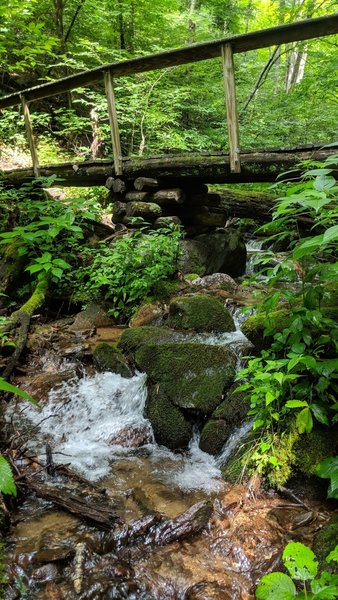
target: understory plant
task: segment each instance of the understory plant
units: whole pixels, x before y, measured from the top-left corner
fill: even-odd
[[[283,483],[285,471],[282,458],[275,450],[285,434],[295,432],[295,436],[310,433],[316,423],[326,427],[334,426],[338,421],[338,324],[331,316],[335,309],[332,305],[336,292],[335,283],[338,273],[337,251],[338,235],[338,188],[333,173],[338,161],[338,156],[333,156],[322,164],[309,164],[300,182],[289,186],[286,195],[277,201],[271,223],[264,227],[265,232],[269,232],[271,241],[280,241],[293,232],[293,240],[284,259],[273,265],[264,265],[259,274],[264,276],[265,291],[257,310],[265,324],[264,334],[271,342],[270,347],[262,351],[259,356],[250,359],[237,376],[243,382],[237,390],[246,392],[250,400],[249,414],[253,419],[253,429],[262,434],[251,459],[251,466],[266,475],[272,484]],[[311,230],[305,235],[299,230],[302,223],[311,224]],[[294,276],[290,285],[290,273]]]
[[[318,575],[318,562],[315,555],[310,548],[299,542],[290,542],[285,548],[282,556],[283,564],[289,575],[281,572],[274,572],[263,576],[257,587],[255,596],[259,600],[291,600],[295,598],[301,599],[332,600],[338,598],[338,575],[335,575],[325,570]],[[338,545],[326,558],[326,563],[338,562]]]
[[[89,264],[78,272],[76,277],[74,298],[89,301],[103,301],[110,307],[109,314],[115,317],[128,318],[148,295],[155,283],[172,275],[177,269],[177,261],[179,250],[180,229],[176,226],[152,230],[141,228],[129,234],[117,239],[111,245],[100,244],[98,248],[86,253],[86,259]]]

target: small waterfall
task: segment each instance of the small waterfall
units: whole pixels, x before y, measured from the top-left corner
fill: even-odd
[[[221,452],[216,459],[216,464],[219,468],[225,465],[233,453],[252,428],[252,420],[244,423],[239,427],[235,429],[228,439],[223,448]]]
[[[257,257],[260,254],[264,253],[263,246],[265,240],[259,239],[252,239],[247,241],[246,245],[247,253],[248,258],[244,277],[250,277],[254,273]]]

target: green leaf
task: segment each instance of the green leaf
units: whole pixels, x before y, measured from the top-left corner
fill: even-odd
[[[9,494],[15,496],[16,496],[16,489],[15,482],[13,476],[12,471],[9,464],[5,458],[0,454],[0,492],[5,494]]]
[[[256,589],[255,595],[257,600],[293,600],[296,595],[296,587],[289,576],[280,572],[275,572],[263,576]]]
[[[314,182],[314,188],[319,191],[324,191],[329,189],[335,186],[336,182],[335,178],[324,173],[323,173],[316,178]]]
[[[292,578],[298,580],[305,581],[313,579],[317,575],[318,567],[318,562],[316,559],[315,555],[310,548],[299,542],[290,542],[285,548],[282,556],[284,564]]]
[[[315,470],[315,474],[323,478],[330,478],[330,484],[328,490],[328,497],[338,499],[338,456],[330,457],[322,461],[317,465]]]
[[[310,408],[317,421],[328,426],[329,426],[329,420],[328,418],[326,409],[324,407],[315,403],[310,405]]]
[[[29,401],[34,404],[37,404],[37,401],[32,398],[28,393],[13,385],[7,382],[7,381],[0,377],[0,390],[3,391],[12,393],[21,397]]]
[[[338,241],[338,225],[335,225],[326,230],[325,234],[324,232],[323,241],[324,243],[328,243],[334,241]]]
[[[285,407],[288,408],[296,408],[307,407],[308,405],[309,404],[305,401],[295,400],[290,400],[286,402]]]
[[[338,562],[338,545],[335,546],[335,547],[329,554],[326,558],[326,562],[330,562],[333,561]]]
[[[309,408],[304,408],[303,410],[298,413],[296,420],[296,425],[300,434],[305,432],[308,433],[312,431],[313,426],[313,422],[311,412]]]

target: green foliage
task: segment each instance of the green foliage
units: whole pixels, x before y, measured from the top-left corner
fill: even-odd
[[[16,496],[16,487],[12,471],[10,466],[6,459],[0,454],[0,493]]]
[[[318,562],[312,550],[303,544],[298,542],[291,542],[285,547],[282,558],[285,567],[289,573],[289,575],[279,572],[271,573],[263,576],[257,587],[255,596],[259,600],[291,600],[294,598],[305,599],[328,600],[337,598],[338,594],[338,576],[324,571],[317,578],[318,568]],[[338,561],[338,545],[327,557],[326,562]],[[303,590],[298,592],[295,584],[292,579],[297,582],[302,582]]]
[[[135,231],[131,234],[118,239],[110,245],[101,245],[98,250],[91,251],[91,264],[72,276],[76,277],[75,286],[78,290],[75,294],[75,299],[80,296],[82,300],[103,300],[111,306],[110,314],[116,317],[121,315],[129,317],[149,293],[156,283],[172,274],[176,269],[178,250],[178,244],[181,234],[177,227],[145,232],[141,230]]]
[[[317,466],[315,472],[319,477],[326,478],[330,479],[330,484],[328,490],[328,497],[338,499],[338,457],[336,456],[334,457],[330,457],[320,462]]]
[[[300,435],[311,432],[316,421],[325,426],[333,425],[338,422],[338,405],[335,398],[338,390],[338,324],[326,316],[325,306],[332,292],[331,281],[336,277],[338,270],[336,252],[338,237],[337,185],[332,174],[338,157],[334,157],[322,164],[309,165],[300,183],[290,185],[286,195],[278,201],[273,216],[272,223],[264,227],[265,231],[270,231],[273,241],[283,239],[285,232],[298,231],[297,220],[301,216],[313,219],[313,232],[321,231],[320,235],[295,240],[286,258],[272,267],[264,265],[260,273],[265,275],[265,284],[270,291],[264,294],[258,312],[265,320],[265,335],[271,337],[273,342],[270,348],[262,351],[260,356],[250,359],[237,378],[244,381],[237,391],[245,391],[250,399],[250,415],[254,417],[253,429],[262,431],[263,446],[254,455],[253,461],[262,473],[269,474],[272,465],[277,471],[281,467],[270,442],[263,439],[265,435],[270,440],[275,431],[280,436],[281,432],[296,429]],[[276,332],[276,324],[269,321],[269,314],[280,307],[285,309],[282,331]],[[290,271],[294,276],[295,285],[288,289],[287,283]]]

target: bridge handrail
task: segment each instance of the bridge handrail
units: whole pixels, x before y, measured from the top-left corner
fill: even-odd
[[[110,72],[113,78],[195,62],[221,56],[222,48],[225,44],[231,45],[232,53],[241,53],[266,47],[327,36],[338,32],[338,12],[331,15],[305,20],[221,39],[192,45],[181,48],[107,64],[54,81],[35,86],[0,98],[0,110],[20,103],[22,93],[28,102],[59,94],[100,81],[106,72]]]

